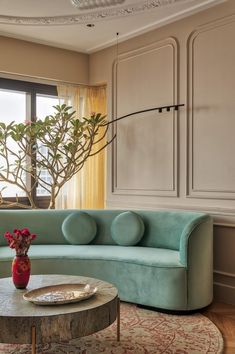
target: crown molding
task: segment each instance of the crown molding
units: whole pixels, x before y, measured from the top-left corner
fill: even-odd
[[[48,26],[71,25],[82,24],[91,22],[95,22],[108,19],[124,17],[150,11],[159,7],[176,4],[176,3],[185,2],[185,0],[145,0],[143,1],[136,1],[130,4],[112,8],[102,8],[96,11],[90,11],[75,15],[52,16],[38,17],[24,17],[14,16],[0,15],[0,24],[14,25],[33,26]]]
[[[175,12],[173,15],[168,16],[144,26],[141,27],[136,30],[129,32],[126,34],[121,34],[118,38],[120,43],[127,40],[137,36],[156,29],[168,24],[195,14],[199,12],[207,9],[214,5],[218,5],[228,0],[208,0],[203,3],[195,5],[184,10]],[[96,46],[91,47],[86,50],[86,53],[91,54],[95,52],[106,48],[116,44],[116,38]]]

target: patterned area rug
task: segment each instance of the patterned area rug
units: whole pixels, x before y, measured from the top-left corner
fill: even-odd
[[[200,314],[186,315],[182,316],[165,314],[140,308],[129,304],[121,303],[121,342],[116,342],[116,323],[106,329],[90,336],[70,341],[69,343],[55,343],[37,346],[37,354],[158,354],[162,353],[167,354],[189,354],[212,353],[220,354],[223,350],[223,342],[222,335],[214,324],[204,316]],[[0,354],[31,354],[31,345],[20,345],[0,344]]]

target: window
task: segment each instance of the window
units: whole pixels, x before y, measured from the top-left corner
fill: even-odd
[[[53,114],[54,110],[53,107],[59,103],[56,86],[39,84],[35,83],[6,79],[0,78],[0,121],[8,124],[13,121],[17,123],[28,121],[33,121],[37,119],[43,119],[48,115]],[[4,198],[12,200],[18,197],[21,203],[27,203],[27,199],[22,190],[11,184],[7,184],[4,182],[0,182],[0,189]],[[34,191],[34,199],[37,206],[42,208],[47,207],[49,200],[48,192],[42,187],[37,187]],[[46,170],[42,170],[41,175],[45,181],[49,181],[50,177]],[[23,177],[27,183],[31,183],[31,178],[25,175]],[[14,150],[15,144],[13,140],[11,142],[11,149]],[[2,165],[3,161],[0,156],[0,165]],[[41,151],[46,154],[46,151]]]

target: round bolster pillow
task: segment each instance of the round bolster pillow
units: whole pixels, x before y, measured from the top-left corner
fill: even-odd
[[[65,238],[70,244],[79,245],[85,244],[89,244],[94,238],[97,232],[97,228],[95,220],[88,214],[84,212],[80,211],[77,211],[67,216],[62,225],[62,231]]]
[[[129,211],[122,213],[115,217],[115,218],[112,223],[111,228],[111,234],[114,241],[118,244],[124,246],[132,246],[137,244],[141,239],[144,233],[144,224],[142,218],[137,214],[133,212]]]

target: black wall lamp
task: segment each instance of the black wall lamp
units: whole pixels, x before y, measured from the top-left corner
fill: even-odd
[[[180,110],[179,109],[179,107],[182,107],[186,105],[184,104],[177,104],[175,105],[161,106],[147,109],[134,112],[130,113],[112,120],[105,124],[107,124],[107,125],[118,121],[125,118],[130,117],[130,116],[143,113],[157,110],[160,114],[161,113],[165,110],[168,112],[172,111],[170,110],[172,109],[176,111]]]

